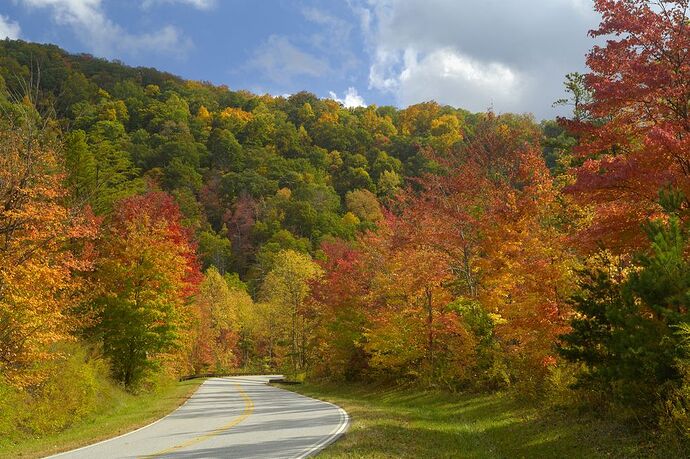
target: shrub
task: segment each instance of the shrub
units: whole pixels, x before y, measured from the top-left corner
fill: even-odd
[[[51,351],[60,357],[39,365],[38,370],[45,376],[39,384],[25,388],[16,388],[0,380],[0,437],[13,438],[30,435],[43,435],[64,430],[73,423],[107,407],[120,389],[110,380],[108,365],[103,359],[91,356],[87,350],[76,344],[61,344]]]

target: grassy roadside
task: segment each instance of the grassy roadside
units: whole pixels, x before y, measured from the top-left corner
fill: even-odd
[[[346,435],[320,454],[319,458],[517,458],[680,457],[681,452],[663,450],[640,433],[611,421],[598,420],[588,416],[534,408],[503,394],[479,395],[456,395],[407,389],[374,388],[355,385],[344,386],[306,384],[282,386],[286,389],[338,404],[350,414],[352,422]]]
[[[21,457],[29,458],[40,457],[75,448],[116,436],[143,426],[171,412],[192,395],[204,379],[194,379],[164,386],[155,392],[136,396],[123,391],[118,393],[109,407],[72,425],[67,429],[61,432],[40,437],[24,438],[17,442],[10,442],[0,439],[0,458]]]

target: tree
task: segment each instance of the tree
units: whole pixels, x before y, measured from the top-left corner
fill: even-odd
[[[123,198],[134,195],[144,189],[144,182],[139,176],[139,171],[132,163],[128,153],[111,142],[106,140],[101,142],[91,143],[90,147],[96,159],[95,192],[90,202],[94,210],[99,216],[111,212],[115,202]]]
[[[669,391],[680,384],[682,377],[677,364],[684,355],[678,328],[689,322],[690,265],[687,259],[688,231],[676,216],[671,216],[667,222],[657,221],[650,223],[647,228],[651,244],[647,251],[638,255],[635,265],[627,277],[608,260],[604,260],[603,267],[594,267],[582,274],[579,291],[572,297],[573,307],[578,314],[572,319],[572,331],[562,336],[559,351],[568,360],[584,364],[584,370],[578,376],[580,386],[595,390],[604,395],[638,410],[643,417],[651,415],[646,408],[669,395]]]
[[[199,287],[199,291],[195,298],[196,314],[195,322],[196,335],[191,350],[191,364],[196,374],[201,373],[205,368],[216,372],[227,371],[236,365],[239,356],[236,355],[240,326],[239,319],[241,310],[251,307],[252,301],[246,291],[231,287],[215,267],[211,267],[204,273],[204,278]]]
[[[242,274],[246,271],[252,251],[254,248],[254,241],[252,237],[252,232],[256,221],[257,207],[257,203],[252,197],[247,194],[242,194],[237,199],[232,209],[228,209],[223,218],[228,231],[228,237],[232,244],[234,260],[234,269]]]
[[[77,202],[87,202],[92,199],[96,188],[97,164],[94,156],[86,141],[86,135],[84,131],[76,130],[68,135],[66,139],[65,154],[67,174],[67,183]]]
[[[90,242],[96,235],[97,226],[87,211],[66,208],[68,192],[64,186],[64,166],[60,160],[59,148],[50,132],[39,127],[41,122],[29,100],[15,107],[20,116],[16,124],[7,124],[7,119],[0,120],[0,372],[6,380],[18,385],[33,385],[41,380],[41,374],[34,371],[38,362],[57,356],[50,353],[50,347],[58,342],[72,339],[79,323],[71,311],[85,295],[85,286],[78,274],[91,269]]]
[[[418,182],[422,193],[401,195],[403,230],[395,240],[408,240],[409,259],[415,259],[414,252],[425,253],[408,270],[423,269],[425,260],[434,260],[446,270],[435,282],[444,279],[457,305],[480,305],[483,312],[473,307],[464,309],[465,313],[491,314],[495,323],[495,334],[506,356],[514,356],[513,366],[516,380],[539,379],[547,362],[553,359],[552,344],[556,336],[564,331],[568,309],[565,301],[571,289],[570,273],[573,261],[565,243],[566,226],[560,224],[560,215],[566,211],[558,197],[558,191],[538,149],[529,143],[538,144],[536,127],[522,119],[489,114],[476,128],[474,135],[460,151],[445,157],[434,157],[443,170],[442,174],[425,174]],[[437,268],[430,266],[414,276],[422,280]]]
[[[211,169],[223,171],[233,170],[234,171],[241,171],[244,161],[242,154],[242,147],[237,141],[235,137],[230,131],[223,129],[214,129],[211,132],[208,142],[209,157],[208,162]]]
[[[457,116],[453,114],[444,114],[432,120],[430,131],[432,144],[438,152],[445,152],[450,150],[455,144],[463,139],[463,135],[461,127],[461,123]]]
[[[436,385],[440,382],[455,383],[466,382],[471,368],[474,351],[474,340],[464,327],[458,314],[447,307],[452,299],[452,293],[446,286],[451,280],[447,256],[443,252],[430,250],[420,238],[418,228],[402,219],[390,218],[376,236],[365,238],[369,261],[369,274],[372,278],[371,294],[367,307],[367,322],[361,346],[369,356],[369,366],[385,374],[415,378],[430,386]]]
[[[588,115],[585,107],[592,102],[592,92],[587,88],[585,75],[578,72],[574,72],[566,74],[566,79],[564,83],[565,89],[569,97],[557,100],[553,106],[559,105],[572,107],[573,117],[573,121],[578,122],[585,121]]]
[[[379,198],[385,203],[389,202],[393,199],[400,188],[402,181],[400,177],[396,172],[390,171],[385,171],[380,174],[377,184],[377,190]]]
[[[345,198],[348,210],[358,217],[362,221],[375,223],[383,218],[379,202],[374,194],[368,190],[364,189],[359,189],[347,192]]]
[[[315,335],[314,372],[319,376],[335,379],[354,379],[362,376],[368,365],[367,355],[360,344],[364,341],[364,335],[368,321],[366,298],[369,292],[370,276],[365,261],[365,254],[351,244],[341,240],[325,241],[320,246],[326,258],[318,261],[325,275],[314,283],[310,299],[315,305],[315,319],[317,326]]]
[[[690,25],[687,19],[689,1],[685,0],[660,1],[638,0],[597,0],[594,7],[602,16],[601,25],[590,34],[595,37],[606,37],[606,45],[593,47],[586,60],[591,70],[585,77],[586,90],[592,94],[592,100],[582,105],[582,112],[587,114],[564,124],[580,136],[580,144],[576,151],[583,163],[577,170],[577,181],[570,190],[581,202],[593,207],[593,223],[581,233],[580,243],[591,249],[601,242],[620,253],[631,253],[646,243],[641,227],[645,221],[662,215],[656,199],[659,189],[670,184],[688,194],[690,190],[690,112],[687,107],[690,100],[690,70],[688,66],[690,49]]]
[[[271,270],[265,277],[262,287],[262,296],[271,303],[283,309],[290,320],[290,354],[291,366],[294,373],[305,369],[307,365],[307,320],[305,308],[305,301],[310,291],[310,283],[320,277],[323,273],[320,267],[307,255],[290,250],[285,250],[278,253]]]
[[[180,224],[181,215],[171,196],[161,192],[150,192],[145,195],[126,198],[117,204],[100,247],[95,277],[101,291],[93,306],[94,324],[88,331],[89,335],[101,341],[105,355],[110,359],[114,376],[129,388],[134,387],[149,370],[160,362],[162,353],[171,352],[180,341],[186,319],[185,305],[194,292],[200,278],[193,246],[187,232]]]
[[[223,235],[217,234],[212,231],[204,231],[199,234],[199,254],[202,261],[204,269],[214,266],[218,270],[221,275],[224,275],[230,266],[232,256],[231,243],[229,239]],[[227,234],[227,229],[224,227],[222,233]]]

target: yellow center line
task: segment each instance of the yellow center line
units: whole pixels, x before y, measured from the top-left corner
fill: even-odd
[[[228,423],[203,435],[193,438],[187,441],[152,454],[140,457],[143,459],[151,458],[160,456],[197,444],[222,433],[237,425],[249,417],[252,413],[254,409],[254,404],[252,400],[241,387],[239,383],[233,383],[244,400],[245,404],[243,413]]]

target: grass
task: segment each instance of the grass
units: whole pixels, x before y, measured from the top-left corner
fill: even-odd
[[[0,438],[0,458],[28,458],[41,457],[76,448],[122,434],[148,424],[174,410],[193,394],[203,381],[201,378],[166,385],[154,392],[138,395],[134,395],[121,391],[115,395],[111,403],[101,411],[78,422],[61,432],[40,437],[27,437],[11,442]]]
[[[306,384],[283,386],[287,389],[335,403],[344,408],[351,415],[351,425],[345,436],[321,453],[318,458],[513,458],[686,457],[687,452],[662,450],[659,444],[638,431],[610,420],[597,419],[590,415],[536,408],[505,394],[473,395],[457,395],[408,389],[375,388],[358,385],[345,386]]]

